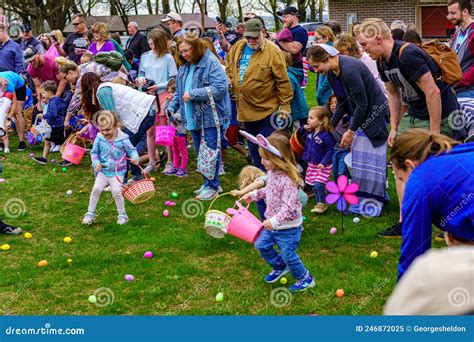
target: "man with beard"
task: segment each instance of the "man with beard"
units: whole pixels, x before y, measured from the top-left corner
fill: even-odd
[[[264,38],[262,21],[255,19],[249,19],[245,24],[244,38],[236,43],[230,50],[227,57],[226,71],[236,98],[238,121],[243,122],[245,130],[254,135],[261,134],[267,137],[278,127],[274,124],[276,112],[280,118],[289,120],[290,114],[290,106],[293,94],[286,67],[285,60],[278,46]],[[264,169],[258,151],[258,146],[249,141],[249,149],[255,166]]]
[[[471,0],[450,0],[448,3],[448,19],[452,24],[456,26],[456,31],[450,42],[450,47],[455,50],[463,73],[463,77],[454,87],[458,97],[465,97],[474,98],[474,22],[471,16],[472,5],[471,4]]]

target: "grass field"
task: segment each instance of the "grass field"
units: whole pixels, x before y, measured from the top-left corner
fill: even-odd
[[[251,245],[228,235],[222,239],[215,239],[207,235],[203,228],[204,216],[208,203],[201,207],[194,201],[195,215],[191,215],[189,206],[182,207],[186,200],[193,198],[192,191],[201,185],[201,178],[195,171],[194,153],[190,156],[190,177],[183,179],[155,174],[157,193],[153,199],[141,205],[126,204],[130,222],[124,226],[117,226],[115,205],[109,193],[103,193],[97,209],[104,211],[90,228],[81,225],[94,179],[88,156],[78,167],[68,167],[67,172],[53,172],[54,165],[40,166],[31,160],[27,153],[40,153],[42,146],[37,146],[26,152],[12,152],[3,163],[3,177],[7,181],[1,185],[1,203],[6,221],[19,226],[34,236],[30,240],[19,236],[0,236],[0,245],[7,243],[12,247],[9,251],[0,251],[0,313],[19,315],[212,315],[303,315],[307,314],[330,315],[368,315],[381,314],[384,303],[395,285],[400,239],[379,239],[375,233],[397,221],[398,211],[392,177],[390,191],[391,201],[380,218],[372,219],[361,218],[360,224],[354,224],[351,217],[345,217],[345,234],[332,235],[327,232],[334,226],[340,229],[340,215],[334,207],[318,218],[309,212],[314,202],[303,210],[307,218],[299,250],[300,257],[315,277],[318,286],[303,293],[292,295],[283,290],[274,290],[284,285],[266,285],[261,278],[270,270]],[[224,190],[235,189],[237,174],[246,161],[230,150],[227,174],[221,178]],[[171,192],[178,192],[177,206],[170,209],[170,217],[163,217],[164,201],[171,200]],[[215,207],[222,209],[232,206],[232,199],[224,196]],[[99,305],[90,304],[87,298],[96,291]],[[308,87],[308,100],[314,97],[314,80]],[[334,292],[341,287],[345,290],[345,297],[337,298]],[[134,274],[135,282],[124,282],[124,274]],[[145,260],[142,253],[153,250],[154,258]],[[222,302],[216,302],[215,297],[221,291],[225,297]],[[38,262],[44,259],[50,264],[46,267],[37,267]],[[374,249],[380,256],[372,260],[369,255]],[[67,235],[73,239],[69,244],[62,242]],[[73,191],[73,196],[65,196],[68,189]],[[17,140],[13,138],[12,146],[16,147]],[[61,159],[57,153],[50,158]],[[294,281],[289,277],[287,287]]]

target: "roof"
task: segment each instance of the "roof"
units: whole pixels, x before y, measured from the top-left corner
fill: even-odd
[[[96,22],[103,22],[108,24],[110,32],[126,31],[120,16],[115,15],[113,16],[91,16],[87,17],[87,23],[89,27]],[[129,15],[128,18],[129,23],[133,21],[138,23],[138,31],[145,31],[148,27],[159,24],[161,19],[166,15],[162,14],[160,15]],[[183,27],[197,27],[201,22],[201,13],[191,13],[189,14],[180,14],[183,19]],[[216,22],[205,14],[205,29],[210,29],[215,28]],[[69,23],[64,30],[65,33],[69,33],[73,32],[72,23]]]

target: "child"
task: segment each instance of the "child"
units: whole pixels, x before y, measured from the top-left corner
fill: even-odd
[[[344,175],[350,178],[350,173],[348,168],[344,160],[345,156],[350,152],[350,148],[341,148],[340,143],[343,135],[349,128],[349,115],[345,114],[331,133],[336,141],[332,161],[332,170],[335,181],[339,176]],[[337,104],[337,98],[335,95],[331,95],[327,104],[327,108],[331,112],[332,116],[335,112]]]
[[[298,189],[302,182],[287,138],[279,134],[270,136],[268,140],[260,136],[266,143],[260,145],[259,152],[262,162],[268,173],[267,183],[265,187],[247,194],[242,198],[248,202],[266,198],[267,208],[265,214],[266,219],[263,223],[265,228],[260,234],[255,243],[256,248],[265,260],[273,269],[265,278],[266,283],[274,283],[290,271],[297,282],[288,289],[293,292],[302,291],[315,286],[314,278],[304,266],[296,252],[301,235],[302,213],[302,206],[298,198]],[[273,248],[275,244],[279,247],[280,253]]]
[[[308,165],[306,173],[305,182],[313,187],[317,204],[310,212],[321,214],[327,210],[327,204],[325,204],[325,185],[329,179],[332,167],[331,163],[334,150],[334,139],[330,132],[331,128],[329,118],[330,114],[326,107],[315,107],[310,110],[307,124],[303,127],[310,132],[306,139],[305,146],[302,159],[308,162]]]
[[[83,219],[82,223],[86,225],[91,225],[94,219],[95,211],[100,195],[105,188],[110,184],[112,195],[115,201],[118,213],[117,224],[122,225],[128,223],[128,217],[125,210],[124,203],[124,199],[122,195],[122,184],[126,169],[126,157],[131,158],[131,163],[135,165],[139,164],[139,157],[137,151],[132,145],[127,135],[119,129],[119,124],[117,115],[113,112],[109,111],[100,111],[96,118],[96,123],[99,128],[100,132],[95,139],[91,153],[92,164],[93,168],[97,175],[91,194],[88,210]]]
[[[178,177],[185,177],[188,175],[187,171],[188,157],[186,128],[184,126],[182,122],[181,114],[179,112],[171,114],[170,120],[171,124],[176,127],[177,134],[174,138],[172,149],[173,156],[172,158],[173,166],[168,169],[164,173],[169,176],[174,175]],[[167,88],[168,95],[166,99],[163,104],[163,113],[167,113],[166,109],[167,109],[169,103],[174,96],[176,91],[176,83],[175,79],[171,79],[168,83]]]
[[[265,187],[267,179],[267,175],[257,167],[251,166],[250,165],[244,167],[241,171],[238,178],[239,182],[239,190],[233,190],[229,193],[235,197],[240,197],[252,191]],[[306,193],[299,187],[298,194],[298,198],[302,205],[302,207],[305,207],[308,201],[308,197]]]
[[[47,105],[44,114],[38,114],[37,119],[45,119],[52,129],[50,137],[45,139],[43,153],[41,157],[35,157],[33,158],[38,164],[46,165],[48,156],[51,148],[51,144],[62,145],[66,139],[64,129],[64,121],[67,110],[67,105],[65,100],[59,96],[55,96],[58,87],[54,81],[45,81],[40,87],[41,99],[42,103]]]

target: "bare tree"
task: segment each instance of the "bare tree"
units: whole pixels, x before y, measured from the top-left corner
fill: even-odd
[[[179,0],[174,0],[174,6],[176,13],[181,13],[183,10],[184,5],[184,1],[182,2]]]
[[[323,21],[323,16],[324,4],[324,0],[318,0],[318,7],[319,7],[318,11],[319,21]]]
[[[275,28],[278,30],[281,25],[280,19],[279,18],[277,14],[278,8],[278,0],[259,0],[259,4],[263,7],[264,10],[273,15],[275,24]]]
[[[153,9],[151,0],[146,0],[146,5],[148,12],[149,15],[153,15]]]
[[[128,18],[128,14],[134,7],[137,1],[133,0],[112,0],[110,1],[111,9],[111,14],[114,15],[118,15],[122,21],[123,24],[126,29],[127,27],[129,22]]]
[[[162,0],[162,7],[163,13],[167,13],[171,12],[169,0]]]
[[[238,14],[238,18],[239,22],[243,22],[243,11],[242,7],[241,0],[237,0]]]
[[[227,20],[227,11],[229,0],[216,0],[217,2],[220,17],[223,23],[225,23]]]

